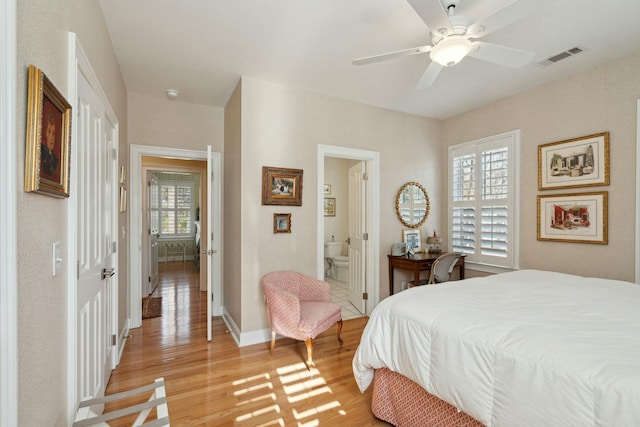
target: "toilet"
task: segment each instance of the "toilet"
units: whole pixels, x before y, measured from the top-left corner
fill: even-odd
[[[328,264],[328,267],[325,272],[325,275],[333,279],[344,282],[348,282],[348,256],[342,255],[343,243],[338,241],[330,241],[324,243],[324,252],[325,258]]]

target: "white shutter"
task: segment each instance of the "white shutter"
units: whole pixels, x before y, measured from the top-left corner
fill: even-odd
[[[507,257],[508,253],[508,206],[483,206],[481,210],[481,226],[480,234],[481,236],[480,247],[482,255],[496,256],[501,257]]]
[[[468,154],[464,154],[454,158],[452,167],[453,179],[453,200],[457,202],[475,200],[475,190],[476,186],[475,171],[475,153]]]
[[[509,198],[509,147],[500,147],[482,152],[482,183],[481,234],[480,247],[482,255],[502,257],[508,257],[508,205],[494,205],[499,198],[504,201]]]
[[[452,245],[453,251],[467,254],[471,254],[475,253],[476,239],[476,211],[474,207],[458,207],[453,209],[452,224]]]

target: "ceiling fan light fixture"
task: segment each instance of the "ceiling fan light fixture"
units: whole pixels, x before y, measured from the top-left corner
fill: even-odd
[[[443,66],[450,67],[455,65],[461,61],[472,49],[472,44],[469,40],[462,38],[448,38],[450,39],[443,40],[433,47],[430,53],[430,59]]]

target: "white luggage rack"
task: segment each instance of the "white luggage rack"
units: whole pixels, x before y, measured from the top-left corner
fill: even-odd
[[[150,427],[157,427],[170,426],[170,423],[163,377],[155,379],[154,383],[131,390],[106,396],[99,398],[83,400],[80,404],[72,427],[83,427],[94,426],[109,427],[108,421],[136,413],[140,413],[131,426]],[[105,403],[127,398],[140,394],[151,392],[149,399],[146,402],[99,415],[92,411],[92,406],[103,407]],[[153,408],[156,408],[157,418],[145,422]]]

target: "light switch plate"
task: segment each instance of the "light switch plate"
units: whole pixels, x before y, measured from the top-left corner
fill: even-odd
[[[52,276],[56,276],[58,273],[62,259],[60,255],[60,251],[61,243],[60,241],[57,241],[52,243]]]

